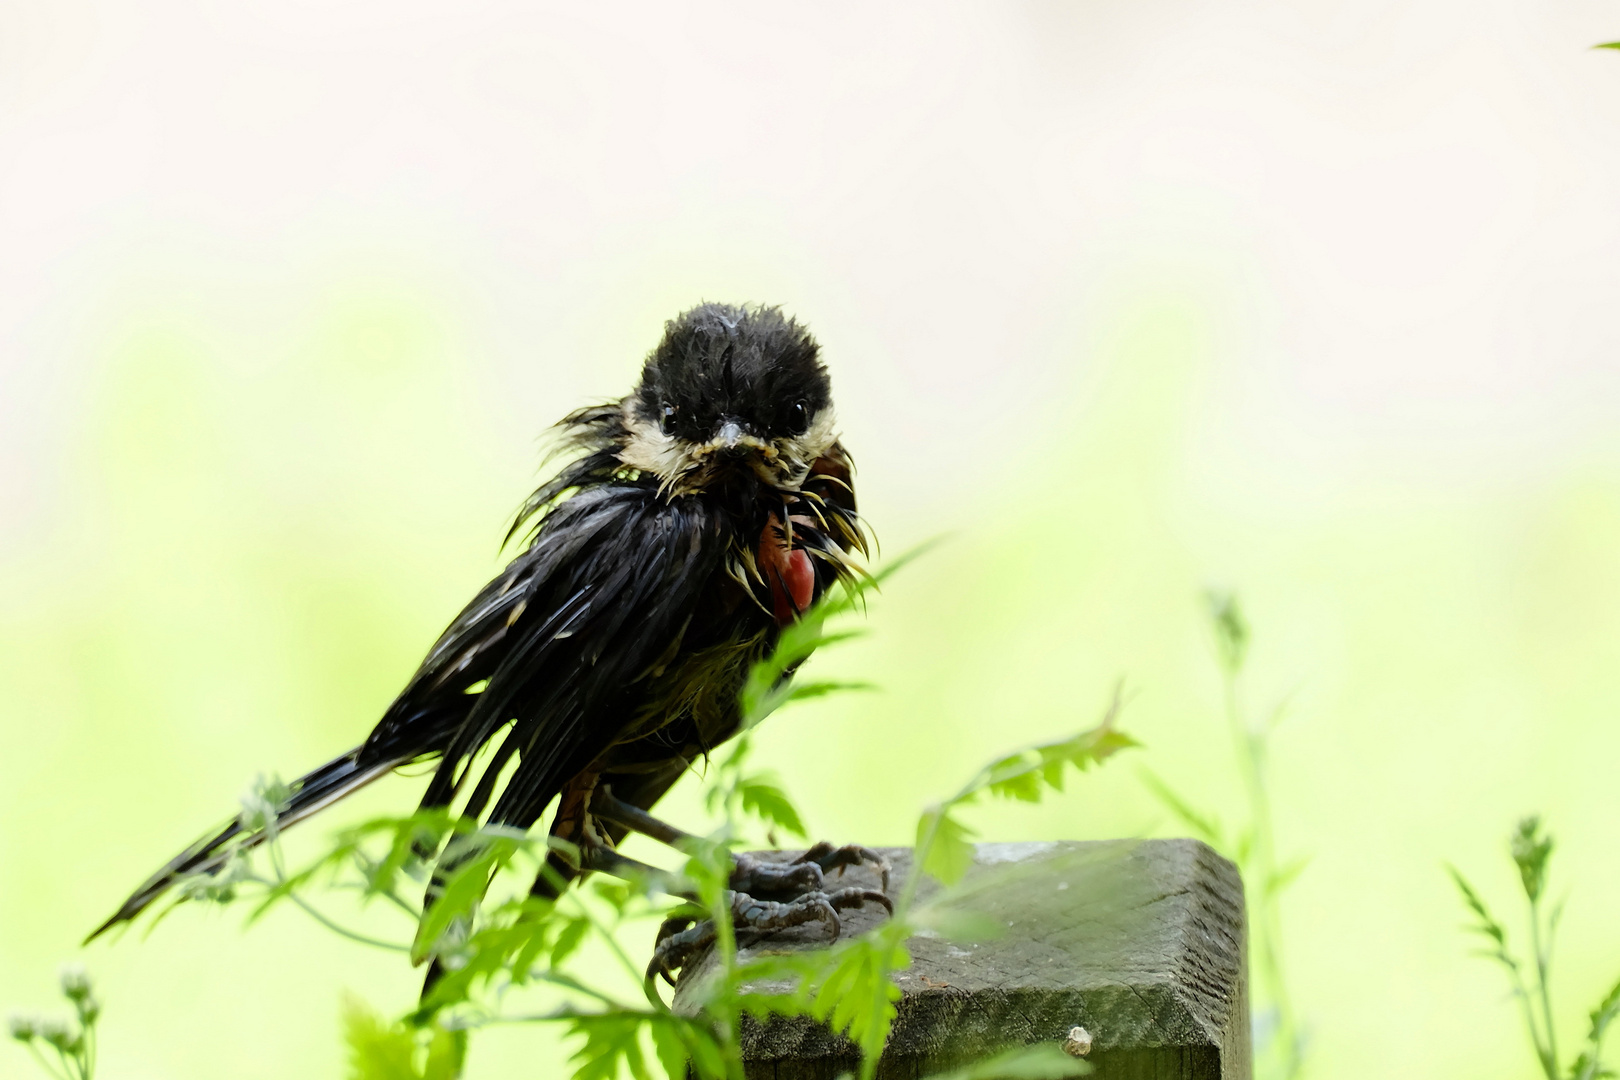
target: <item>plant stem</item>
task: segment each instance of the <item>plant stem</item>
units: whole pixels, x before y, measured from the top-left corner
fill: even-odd
[[[1277,877],[1274,835],[1266,781],[1265,734],[1251,732],[1244,722],[1239,704],[1237,671],[1229,668],[1225,672],[1225,710],[1250,807],[1254,840],[1251,857],[1260,894],[1254,904],[1262,965],[1278,1014],[1278,1027],[1274,1037],[1282,1043],[1282,1077],[1298,1077],[1302,1064],[1295,1014],[1287,989],[1281,959],[1281,934],[1274,887]]]
[[[644,971],[636,966],[626,952],[615,934],[601,923],[577,890],[572,894],[575,905],[594,931],[605,940],[610,949],[633,979],[640,980],[644,977]],[[657,1005],[664,1007],[662,1000],[653,995]]]
[[[414,921],[419,921],[422,915],[421,911],[391,890],[371,891],[371,895],[380,896],[391,902]],[[366,887],[362,884],[358,886],[364,893]]]
[[[323,926],[332,931],[355,942],[391,951],[409,953],[409,946],[370,937],[345,927],[330,918],[295,892],[289,889],[285,895]],[[274,882],[263,882],[275,886],[285,885],[287,878],[276,841],[272,840],[267,846],[271,866],[275,876]]]
[[[935,805],[928,811],[929,825],[913,852],[912,867],[902,888],[901,894],[895,905],[893,918],[903,918],[911,906],[922,875],[922,868],[926,863],[949,803]]]
[[[1516,995],[1520,1000],[1537,1059],[1549,1080],[1557,1080],[1555,1065],[1550,1065],[1547,1051],[1539,1026],[1532,998],[1516,968],[1511,968]]]
[[[1551,1010],[1548,976],[1550,961],[1550,940],[1543,946],[1539,908],[1539,899],[1534,897],[1529,900],[1532,944],[1536,962],[1537,978],[1537,993],[1541,1004],[1546,1043],[1537,1040],[1537,1050],[1548,1080],[1559,1080],[1557,1045]]]
[[[726,888],[721,887],[712,891],[717,893],[711,911],[716,930],[717,947],[721,958],[722,975],[727,986],[735,984],[737,966],[735,929]],[[738,1027],[738,1018],[734,1009],[727,1008],[720,1019],[722,1040],[727,1049],[728,1070],[736,1080],[742,1080],[743,1076]]]
[[[361,944],[401,953],[410,953],[409,946],[370,937],[345,927],[331,919],[313,905],[294,892],[285,894],[299,907],[326,928],[344,937]]]
[[[60,1071],[54,1066],[49,1061],[38,1049],[32,1042],[28,1042],[27,1048],[42,1068],[54,1077],[66,1077],[66,1074]]]
[[[549,972],[538,972],[534,977],[536,981],[549,983],[596,999],[616,1011],[628,1013],[635,1012],[610,995],[572,978],[560,978]],[[489,1018],[488,1022],[527,1022],[535,1017],[502,1017],[497,1015]],[[555,1017],[542,1017],[539,1019],[555,1019]]]

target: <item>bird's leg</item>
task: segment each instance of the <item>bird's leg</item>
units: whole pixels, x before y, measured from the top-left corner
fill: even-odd
[[[735,925],[751,933],[750,941],[772,932],[817,921],[827,926],[834,941],[842,930],[838,912],[874,902],[892,913],[893,907],[887,896],[890,866],[879,854],[855,844],[838,847],[822,841],[789,863],[770,862],[735,853],[726,897]],[[662,975],[666,980],[698,952],[712,944],[715,934],[712,920],[701,920],[690,914],[678,914],[662,925],[647,977]],[[594,817],[610,821],[681,850],[689,850],[696,838],[613,796],[607,785],[598,785],[592,795],[589,810]],[[848,887],[829,893],[824,890],[824,873],[866,863],[879,867],[882,891]],[[634,874],[644,872],[642,867],[605,848],[592,845],[589,854],[582,850],[582,867],[625,876],[606,864],[614,861],[635,866]],[[695,899],[688,886],[666,888],[673,894]],[[791,898],[784,902],[767,898],[772,894]]]
[[[735,926],[747,933],[746,945],[771,932],[818,921],[827,926],[834,941],[842,930],[838,912],[873,901],[892,913],[892,904],[882,892],[849,887],[829,894],[817,888],[803,892],[787,902],[759,899],[733,887],[724,893]],[[654,953],[646,971],[649,979],[661,976],[673,983],[672,974],[715,941],[715,924],[688,909],[665,920],[658,931]],[[600,872],[624,879],[648,882],[667,894],[698,903],[700,898],[692,884],[681,877],[624,856],[612,848],[591,838],[580,844],[578,870]]]
[[[729,883],[732,889],[751,893],[796,895],[823,890],[824,873],[837,869],[840,878],[846,867],[867,864],[875,866],[880,874],[882,891],[887,894],[891,867],[887,861],[871,849],[855,844],[838,846],[821,841],[787,864],[760,860],[744,854],[733,854],[733,869]],[[695,837],[614,796],[606,784],[595,787],[590,804],[590,813],[599,818],[611,821],[682,851],[690,851]]]
[[[604,873],[625,881],[642,882],[666,894],[684,899],[695,899],[695,893],[690,883],[680,876],[650,865],[625,857],[610,847],[597,843],[580,844],[580,870]]]

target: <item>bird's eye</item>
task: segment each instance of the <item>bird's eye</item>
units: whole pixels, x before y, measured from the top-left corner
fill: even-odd
[[[672,435],[678,410],[674,404],[665,403],[661,408],[660,415],[660,430],[666,436]]]
[[[810,422],[810,411],[807,402],[801,401],[794,404],[791,414],[791,429],[794,434],[801,434],[808,429]]]

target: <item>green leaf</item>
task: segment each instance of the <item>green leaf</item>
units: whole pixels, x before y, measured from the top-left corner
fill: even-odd
[[[736,787],[742,811],[757,817],[766,823],[798,836],[808,838],[808,833],[798,812],[781,787],[762,775],[756,775],[740,781]]]
[[[685,1080],[687,1072],[688,1058],[688,1051],[679,1033],[671,1025],[655,1024],[650,1027],[655,1052],[668,1080]]]
[[[740,697],[743,716],[743,731],[749,730],[778,708],[796,698],[820,696],[843,686],[835,683],[808,684],[806,692],[798,693],[784,677],[807,659],[815,650],[863,636],[865,631],[854,630],[822,634],[821,625],[826,616],[813,612],[786,628],[771,655],[751,668]]]
[[[611,1012],[598,1014],[575,1014],[569,1019],[570,1034],[583,1036],[585,1042],[570,1058],[576,1065],[574,1080],[615,1080],[620,1075],[621,1065],[634,1077],[640,1078],[648,1075],[639,1037],[644,1014]]]
[[[1587,1045],[1578,1058],[1572,1070],[1573,1080],[1596,1080],[1600,1077],[1613,1074],[1601,1066],[1602,1045],[1609,1027],[1616,1019],[1620,1019],[1620,982],[1617,983],[1589,1015],[1590,1025],[1587,1037]]]
[[[1595,1009],[1589,1014],[1591,1025],[1588,1038],[1594,1042],[1601,1041],[1608,1026],[1620,1017],[1620,982],[1617,982]]]
[[[617,912],[623,912],[633,898],[641,893],[627,880],[599,876],[591,888],[603,901]]]
[[[1538,816],[1532,815],[1526,817],[1519,822],[1510,844],[1511,855],[1521,875],[1521,883],[1528,899],[1533,903],[1538,901],[1545,888],[1548,865],[1554,842],[1552,838],[1541,834],[1541,823]]]
[[[1206,600],[1216,641],[1217,651],[1223,669],[1230,675],[1234,675],[1242,668],[1250,642],[1250,631],[1235,594],[1212,591],[1206,594]]]
[[[1144,783],[1160,802],[1164,804],[1179,821],[1193,832],[1196,838],[1219,850],[1225,848],[1224,837],[1219,821],[1212,815],[1198,811],[1182,799],[1157,775],[1144,768],[1139,773]]]
[[[550,963],[553,968],[558,967],[572,955],[583,942],[591,924],[584,917],[571,917],[561,928],[552,949]]]
[[[467,1035],[465,1031],[437,1028],[429,1044],[425,1067],[422,1074],[423,1080],[455,1080],[460,1077],[464,1068],[467,1045]]]
[[[868,692],[877,690],[876,684],[864,681],[851,681],[822,680],[806,682],[795,682],[789,685],[787,700],[794,701],[812,699],[839,692]]]
[[[860,604],[866,592],[877,587],[892,574],[933,546],[938,541],[929,541],[888,562],[880,569],[853,582],[845,582],[842,589],[828,590],[819,603],[799,619],[783,628],[771,654],[751,667],[740,697],[743,731],[750,729],[777,708],[791,700],[817,696],[838,689],[854,689],[860,685],[811,684],[796,691],[783,682],[783,675],[793,670],[815,651],[862,635],[862,630],[824,632],[827,619],[850,611]]]
[[[1255,830],[1252,824],[1239,833],[1234,842],[1231,857],[1240,867],[1248,867],[1254,850],[1256,838]]]
[[[658,1059],[658,1064],[663,1065],[664,1075],[669,1080],[684,1080],[687,1075],[687,1047],[680,1039],[680,1033],[665,1023],[653,1023],[653,1053]]]
[[[515,984],[524,985],[534,976],[535,963],[547,945],[547,936],[542,928],[536,927],[522,946],[512,954],[510,963],[506,965],[506,970]],[[438,1005],[438,995],[434,994],[433,1003]]]
[[[1594,46],[1597,49],[1611,49],[1620,50],[1620,41],[1604,43]]]
[[[668,1015],[654,1027],[655,1038],[662,1027],[673,1028],[684,1047],[693,1068],[702,1080],[723,1080],[727,1075],[727,1053],[711,1029],[689,1020]],[[683,1071],[678,1074],[672,1071],[668,1080],[686,1080],[686,1075]]]
[[[926,813],[919,821],[915,851],[917,861],[925,872],[948,886],[960,881],[972,864],[975,853],[969,838],[976,833],[958,821],[942,808],[935,808]]]
[[[1302,856],[1291,861],[1273,873],[1265,885],[1267,893],[1271,895],[1279,894],[1293,883],[1308,865],[1310,861],[1310,856]]]
[[[506,973],[514,982],[523,983],[532,977],[532,968],[541,953],[550,946],[555,923],[551,920],[552,902],[528,896],[521,901],[509,901],[487,916],[487,923],[475,931],[456,951],[458,963],[445,969],[424,1002],[430,1012],[467,1000],[477,986]]]
[[[1506,930],[1491,914],[1480,896],[1455,867],[1448,866],[1448,871],[1462,894],[1465,904],[1476,917],[1477,922],[1469,928],[1489,940],[1495,946],[1485,954],[1501,962],[1516,977],[1520,963],[1508,952]]]
[[[872,933],[842,944],[833,951],[833,967],[812,998],[812,1011],[836,1032],[846,1033],[870,1059],[876,1060],[892,1026],[901,992],[888,975],[910,964],[909,956],[896,936],[907,931],[890,921]]]
[[[1087,1063],[1070,1056],[1055,1044],[1045,1043],[1009,1050],[966,1067],[942,1073],[931,1074],[926,1080],[1057,1080],[1084,1075],[1092,1071],[1092,1067]]]
[[[385,892],[394,888],[399,872],[417,857],[417,851],[436,851],[456,826],[446,810],[422,811],[412,817],[395,821],[389,851],[367,876],[368,890],[374,893]],[[348,840],[356,849],[364,834],[351,834]]]
[[[416,1042],[414,1033],[402,1025],[386,1023],[357,998],[351,996],[345,999],[343,1014],[344,1039],[349,1049],[348,1080],[422,1080],[415,1066]]]
[[[993,796],[1033,803],[1040,802],[1043,779],[1062,781],[1062,760],[1031,761],[1023,751],[991,764],[988,770],[989,778],[984,786]]]
[[[492,837],[485,834],[468,843],[476,845],[463,857],[465,861],[451,874],[442,891],[424,914],[411,948],[412,963],[421,963],[439,947],[441,939],[454,923],[470,920],[476,907],[486,891],[493,873],[508,860],[516,849],[515,842],[504,837]],[[453,853],[440,859],[454,859]]]
[[[983,791],[998,797],[1034,802],[1040,799],[1042,783],[1056,790],[1061,790],[1066,765],[1085,771],[1123,749],[1138,745],[1136,741],[1113,726],[1121,705],[1118,689],[1102,720],[1094,727],[1057,742],[1034,746],[999,759],[980,771],[950,802],[961,804]]]

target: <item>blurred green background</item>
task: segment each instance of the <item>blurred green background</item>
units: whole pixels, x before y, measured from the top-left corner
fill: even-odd
[[[1559,984],[1570,1026],[1620,971],[1620,722],[1620,297],[1620,58],[1588,47],[1620,35],[1614,3],[1079,2],[817,6],[215,3],[0,6],[0,1008],[45,1006],[59,961],[82,958],[104,995],[103,1078],[339,1075],[342,992],[400,1011],[416,988],[398,960],[337,941],[290,909],[243,934],[237,915],[181,910],[149,937],[76,946],[139,879],[220,816],[260,771],[291,776],[359,741],[444,623],[495,568],[506,519],[536,481],[537,436],[568,408],[625,392],[666,317],[700,299],[783,302],[823,340],[865,510],[889,554],[941,533],[951,541],[895,579],[871,608],[871,637],[814,660],[815,669],[880,682],[882,693],[798,705],[769,723],[760,743],[821,837],[906,844],[916,812],[997,751],[1092,723],[1121,676],[1133,694],[1121,724],[1146,745],[1042,808],[987,807],[974,818],[992,840],[1177,833],[1138,779],[1143,765],[1230,819],[1240,805],[1200,593],[1236,588],[1256,629],[1247,690],[1254,712],[1290,702],[1272,747],[1280,847],[1312,858],[1282,907],[1294,992],[1311,1031],[1311,1076],[1526,1076],[1531,1062],[1498,972],[1472,957],[1444,861],[1454,861],[1511,912],[1504,836],[1520,813],[1543,810],[1560,841],[1554,881],[1570,891]],[[545,1030],[518,1028],[477,1040],[470,1077],[550,1076],[564,1051]],[[310,831],[413,803],[413,783],[379,785]],[[667,812],[697,819],[692,790],[679,789]]]

